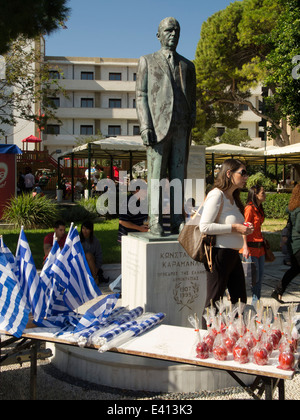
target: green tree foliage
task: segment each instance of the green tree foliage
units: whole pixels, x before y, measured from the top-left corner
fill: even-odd
[[[66,6],[67,0],[1,0],[0,12],[0,55],[8,52],[10,48],[11,42],[15,41],[18,37],[22,35],[27,38],[31,39],[44,34],[49,34],[58,29],[64,26],[64,22],[67,20],[70,9]]]
[[[212,15],[202,26],[200,39],[197,47],[195,62],[197,76],[198,124],[192,135],[200,141],[205,131],[217,122],[229,128],[238,128],[238,118],[241,113],[238,105],[247,105],[251,111],[267,121],[270,133],[277,141],[279,145],[288,144],[289,140],[285,125],[287,119],[292,126],[300,125],[300,110],[296,105],[299,101],[299,80],[295,80],[292,76],[292,58],[300,48],[299,35],[299,19],[300,7],[296,0],[243,0],[245,1],[231,3],[227,8]],[[249,100],[251,95],[250,90],[259,84],[264,86],[269,94],[264,107],[260,108]]]
[[[21,37],[11,44],[10,52],[5,55],[5,78],[0,78],[0,133],[4,134],[4,124],[11,125],[15,125],[18,118],[30,121],[34,121],[41,129],[45,127],[48,119],[53,119],[57,121],[55,110],[51,98],[55,97],[60,93],[66,96],[66,91],[60,85],[58,80],[51,79],[49,65],[44,62],[40,48],[39,41],[28,40],[23,37]]]

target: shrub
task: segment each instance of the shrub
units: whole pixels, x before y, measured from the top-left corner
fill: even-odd
[[[88,200],[82,199],[75,204],[74,206],[62,207],[61,212],[62,219],[66,222],[81,222],[88,219],[92,220],[96,219],[99,215],[96,209],[96,198],[89,198]]]
[[[279,219],[287,219],[287,215],[286,211],[290,198],[290,193],[279,193],[281,194],[273,193],[267,194],[265,202],[263,204],[265,215],[266,218]],[[247,199],[248,193],[246,192],[241,192],[241,199],[244,205]]]
[[[24,194],[17,197],[13,197],[5,208],[4,211],[3,218],[8,222],[13,224],[17,227],[24,226],[24,229],[43,228],[52,227],[54,223],[60,216],[59,210],[57,204],[45,196],[40,196],[38,195],[34,197],[30,194]]]

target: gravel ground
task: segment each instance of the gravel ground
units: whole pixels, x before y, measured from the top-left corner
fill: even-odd
[[[38,361],[37,380],[37,400],[95,400],[118,401],[133,400],[137,401],[154,400],[191,400],[195,401],[200,400],[253,400],[240,386],[212,392],[202,391],[198,393],[157,393],[138,391],[132,391],[106,387],[94,384],[74,378],[63,373],[54,367],[48,360],[43,361]],[[26,362],[22,366],[14,365],[2,366],[0,376],[0,400],[25,400],[29,399],[30,363]],[[300,400],[300,375],[298,371],[292,381],[286,380],[285,382],[286,400]],[[277,390],[274,397],[277,398]]]

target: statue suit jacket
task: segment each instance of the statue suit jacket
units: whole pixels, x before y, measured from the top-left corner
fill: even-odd
[[[140,124],[140,131],[147,129],[153,129],[159,142],[165,138],[169,130],[172,119],[174,102],[174,96],[171,71],[166,58],[160,50],[152,54],[141,57],[139,61],[136,86],[136,103],[137,113]],[[175,52],[175,59],[179,66],[181,85],[182,91],[187,102],[190,113],[190,121],[186,121],[190,129],[194,126],[196,114],[196,81],[195,68],[193,63]]]

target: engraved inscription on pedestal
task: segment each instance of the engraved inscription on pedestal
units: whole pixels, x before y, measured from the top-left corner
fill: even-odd
[[[146,311],[161,312],[166,312],[166,323],[170,325],[190,326],[187,316],[196,312],[200,317],[203,311],[206,294],[206,279],[204,265],[193,260],[189,257],[177,241],[163,242],[146,242],[133,237],[126,237],[122,245],[122,303],[131,307],[141,305]]]

